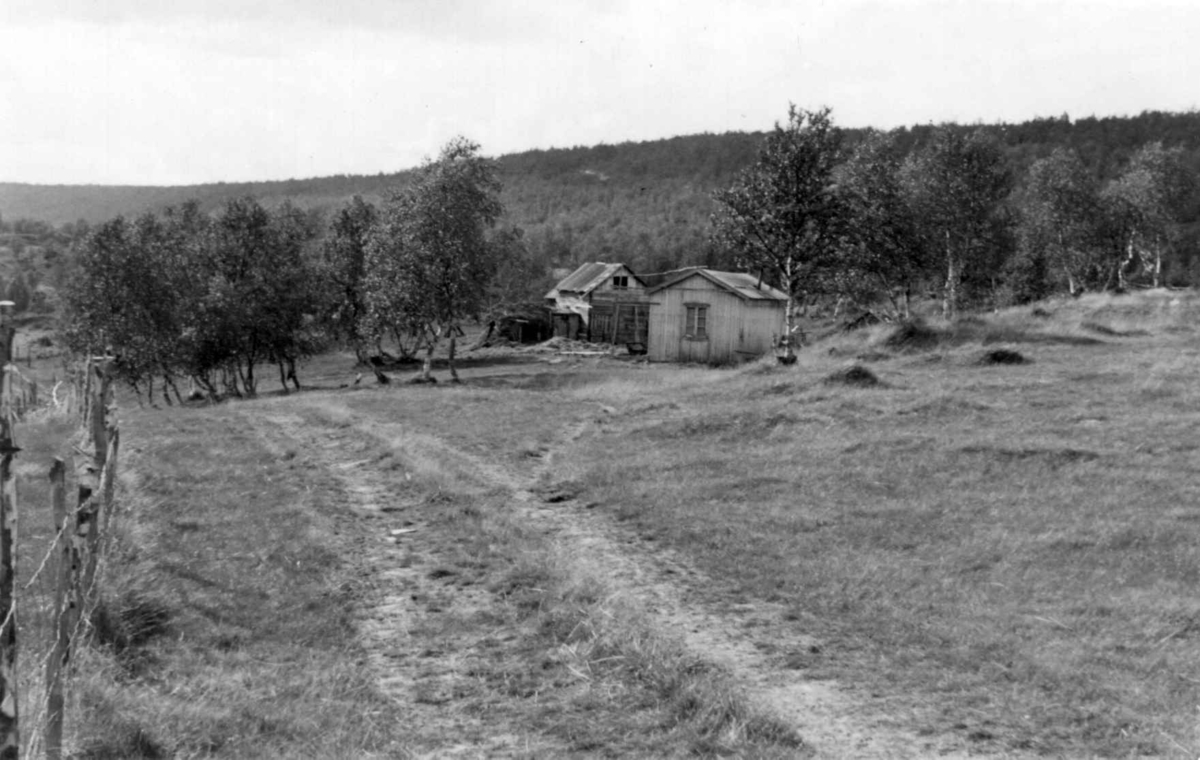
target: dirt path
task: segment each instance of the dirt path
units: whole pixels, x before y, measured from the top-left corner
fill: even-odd
[[[330,395],[314,394],[266,402],[255,417],[274,427],[262,435],[303,449],[312,465],[328,473],[347,511],[368,528],[355,542],[359,561],[374,590],[358,627],[382,689],[401,704],[433,757],[523,757],[568,754],[552,737],[513,734],[502,703],[469,713],[441,708],[454,697],[470,691],[471,660],[516,637],[516,631],[495,630],[487,643],[462,630],[446,632],[441,648],[425,648],[411,632],[433,611],[466,617],[489,608],[490,593],[476,586],[450,587],[429,571],[443,547],[418,524],[404,518],[414,505],[404,500],[404,473],[376,467],[373,456],[403,440],[406,456],[417,456],[461,478],[473,479],[481,491],[503,489],[522,518],[553,537],[588,566],[606,568],[605,581],[613,592],[637,601],[665,635],[678,637],[689,651],[723,668],[756,704],[792,724],[821,758],[978,757],[954,737],[919,737],[896,725],[884,725],[868,716],[849,691],[832,682],[807,680],[802,671],[782,667],[777,653],[818,645],[782,631],[783,608],[766,602],[726,605],[706,593],[713,581],[678,555],[639,539],[569,492],[546,487],[557,459],[592,433],[590,417],[568,423],[525,472],[453,447],[428,432],[361,417]],[[312,409],[334,422],[314,427]]]
[[[549,504],[526,486],[513,489],[521,510],[530,518],[545,525],[570,546],[573,555],[608,570],[605,580],[614,591],[631,597],[654,618],[656,630],[681,639],[686,649],[723,668],[740,686],[752,702],[790,723],[821,758],[857,758],[978,757],[953,738],[924,738],[865,719],[857,702],[832,682],[808,680],[799,671],[783,668],[771,654],[780,650],[779,634],[773,623],[783,619],[784,607],[761,601],[731,606],[715,604],[702,593],[715,586],[712,579],[671,550],[650,545],[618,527],[584,503],[573,498]],[[577,423],[568,428],[558,452],[548,454],[545,467],[550,468],[562,447],[588,435],[589,425]],[[817,646],[815,641],[789,637],[785,648]]]
[[[515,632],[490,631],[493,642],[482,642],[466,628],[441,632],[434,647],[423,627],[437,624],[437,619],[467,617],[492,605],[491,593],[475,586],[455,587],[431,575],[446,547],[414,517],[416,503],[404,494],[408,473],[378,467],[379,453],[387,448],[386,432],[319,394],[265,401],[252,418],[261,437],[283,453],[303,451],[306,465],[321,470],[331,481],[332,507],[342,512],[342,536],[368,590],[357,621],[361,642],[382,692],[397,703],[396,715],[385,718],[407,723],[414,758],[485,758],[545,757],[569,754],[561,744],[540,734],[513,734],[513,722],[503,709],[481,709],[471,712],[447,708],[448,702],[481,691],[472,681],[473,661],[493,645],[502,645],[516,636]],[[326,416],[332,409],[353,422],[314,425],[313,411]],[[438,445],[433,440],[421,440],[427,448]],[[439,454],[431,448],[426,449],[432,458]]]

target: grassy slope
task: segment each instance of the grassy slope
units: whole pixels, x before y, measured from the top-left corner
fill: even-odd
[[[885,383],[867,390],[824,382],[848,355],[873,348],[852,338],[821,345],[794,372],[763,365],[709,383],[648,394],[642,388],[613,386],[612,396],[629,398],[628,413],[613,433],[623,446],[586,444],[577,473],[592,498],[640,533],[688,554],[713,576],[727,580],[727,598],[781,601],[791,609],[786,626],[821,640],[820,647],[777,651],[778,665],[853,686],[884,721],[901,716],[917,732],[959,732],[982,748],[1073,755],[1196,754],[1200,746],[1195,713],[1200,697],[1200,519],[1195,440],[1200,413],[1194,300],[1172,306],[1170,294],[1060,304],[1060,313],[1045,324],[1018,312],[958,328],[959,342],[870,366]],[[1022,366],[977,366],[983,343],[998,341],[1034,360]]]
[[[80,684],[83,724],[77,727],[77,744],[88,757],[188,756],[293,757],[302,746],[304,756],[369,756],[399,745],[401,733],[391,717],[392,706],[378,694],[353,641],[352,611],[357,570],[349,542],[335,530],[334,517],[322,505],[317,475],[299,471],[294,460],[265,446],[236,403],[211,409],[127,410],[123,415],[126,478],[137,517],[124,537],[122,561],[106,591],[106,606],[118,629],[106,637],[112,657],[92,653],[100,668]],[[140,620],[161,615],[161,624],[139,636]]]
[[[130,490],[138,520],[126,522],[125,554],[109,594],[111,611],[170,615],[159,636],[130,647],[128,631],[109,636],[124,652],[83,659],[82,722],[74,724],[74,745],[93,757],[173,755],[359,757],[434,752],[460,737],[403,725],[352,638],[356,620],[378,591],[362,558],[385,524],[349,518],[341,466],[366,458],[379,486],[402,501],[424,538],[410,556],[420,578],[443,584],[420,592],[407,650],[461,645],[464,667],[448,682],[423,675],[413,684],[415,698],[478,721],[498,720],[531,747],[530,755],[794,754],[795,737],[747,711],[726,683],[606,592],[602,568],[582,568],[519,518],[508,487],[476,477],[462,462],[484,461],[520,477],[536,477],[540,451],[566,446],[543,475],[573,482],[586,500],[653,546],[667,544],[722,581],[699,594],[709,602],[771,600],[788,610],[763,633],[779,667],[848,688],[874,720],[926,734],[957,733],[982,751],[1081,755],[1197,755],[1195,707],[1200,700],[1200,527],[1196,504],[1196,302],[1149,296],[1061,303],[1048,321],[1016,312],[958,326],[940,345],[914,354],[880,349],[885,330],[830,340],[807,352],[794,371],[763,364],[732,371],[687,369],[531,375],[523,391],[497,384],[319,393],[200,409],[125,412]],[[858,389],[824,381],[851,357],[868,352],[891,357],[869,365],[885,385]],[[616,409],[596,435],[563,444],[560,431],[601,403]],[[1019,350],[1032,365],[979,366],[984,343]],[[316,439],[282,438],[265,420],[293,415]],[[469,458],[429,456],[422,436],[432,436]],[[488,608],[463,611],[453,604],[474,593]]]
[[[647,627],[638,611],[613,602],[603,584],[601,568],[578,568],[545,536],[521,522],[505,483],[477,476],[475,463],[525,473],[578,410],[574,399],[502,388],[391,388],[311,393],[203,408],[125,411],[126,481],[136,518],[126,522],[122,554],[106,592],[107,646],[86,656],[78,685],[79,707],[70,724],[72,746],[84,757],[361,757],[432,756],[473,746],[517,757],[640,756],[728,753],[765,757],[794,756],[801,743],[787,729],[746,709],[722,677]],[[381,660],[399,662],[390,688],[370,666],[379,661],[356,640],[356,630],[397,592],[409,606]],[[419,531],[392,555],[378,553],[389,528],[415,524]],[[387,512],[357,513],[356,485],[377,489]],[[366,462],[370,479],[350,483],[343,476]],[[154,617],[153,630],[138,632],[138,622]]]

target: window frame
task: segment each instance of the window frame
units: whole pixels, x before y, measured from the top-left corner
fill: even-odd
[[[707,341],[710,335],[708,318],[709,302],[684,302],[683,327],[683,336],[685,340],[700,341]]]

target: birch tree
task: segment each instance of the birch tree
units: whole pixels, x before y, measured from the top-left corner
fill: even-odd
[[[893,134],[870,132],[854,150],[837,172],[839,190],[846,203],[851,223],[842,257],[846,278],[873,284],[887,294],[897,312],[909,317],[911,291],[914,283],[926,273],[930,263],[917,233],[916,221],[901,184],[902,158]]]
[[[832,123],[830,108],[808,111],[790,105],[786,124],[777,124],[761,145],[755,162],[741,174],[732,186],[713,195],[719,207],[712,218],[716,237],[736,252],[739,265],[766,275],[788,295],[785,334],[782,339],[785,363],[794,361],[794,344],[797,331],[797,302],[805,293],[821,290],[821,278],[828,274],[836,259],[847,220],[847,209],[835,186],[834,171],[841,157],[842,134]]]
[[[965,268],[982,259],[998,242],[996,233],[1001,222],[998,211],[1010,188],[1011,180],[998,145],[980,130],[967,134],[949,127],[938,128],[928,146],[907,158],[902,173],[905,189],[916,215],[918,226],[928,248],[940,254],[946,275],[943,297],[943,316],[953,318],[958,310],[961,284]]]
[[[359,196],[355,197],[337,213],[330,226],[330,233],[322,246],[322,262],[325,276],[334,293],[330,300],[326,320],[334,334],[353,348],[360,363],[367,362],[367,336],[363,334],[363,320],[367,312],[364,288],[364,280],[367,242],[379,216],[377,208]]]
[[[1158,287],[1161,283],[1163,254],[1173,242],[1177,234],[1183,205],[1195,190],[1195,179],[1182,164],[1183,152],[1181,148],[1166,149],[1159,141],[1145,145],[1133,156],[1124,172],[1104,188],[1101,197],[1112,240],[1120,258],[1116,268],[1119,288],[1125,288],[1128,268],[1138,264],[1151,278],[1151,286]]]
[[[1089,273],[1102,267],[1097,248],[1102,221],[1096,179],[1073,150],[1058,148],[1048,157],[1037,161],[1030,167],[1027,185],[1020,201],[1020,217],[1018,232],[1022,253],[1028,257],[1043,256],[1051,272],[1060,274],[1065,280],[1070,294],[1074,296],[1085,283]]]
[[[493,268],[492,251],[487,235],[502,212],[494,162],[479,155],[479,145],[459,136],[445,146],[438,159],[421,166],[413,183],[391,195],[367,245],[364,285],[367,329],[377,335],[404,325],[414,325],[425,334],[426,352],[421,378],[430,380],[433,355],[442,338],[448,338],[451,378],[459,380],[453,362],[460,321],[478,313]]]

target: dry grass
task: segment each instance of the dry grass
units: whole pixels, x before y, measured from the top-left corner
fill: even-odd
[[[97,647],[80,660],[73,690],[78,703],[69,725],[75,756],[97,758],[204,756],[245,757],[387,757],[403,744],[403,733],[390,718],[392,706],[378,694],[352,641],[351,613],[358,586],[353,564],[339,556],[339,544],[307,483],[291,471],[295,458],[272,450],[243,424],[237,405],[166,412],[128,410],[123,416],[125,489],[130,499],[130,534],[111,565],[103,596]]]
[[[383,695],[354,639],[356,618],[377,592],[360,550],[383,523],[357,522],[328,454],[274,432],[262,414],[292,415],[347,460],[362,461],[422,538],[403,550],[403,562],[431,584],[412,597],[419,609],[406,640],[424,654],[454,649],[452,670],[414,683],[413,702],[466,717],[488,716],[534,742],[526,756],[794,756],[806,750],[790,729],[749,709],[726,675],[689,650],[605,579],[607,572],[521,519],[512,492],[550,458],[552,478],[651,546],[676,551],[719,581],[695,592],[702,602],[770,603],[785,611],[760,631],[777,669],[850,687],[874,718],[922,735],[952,734],[980,752],[1075,756],[1200,756],[1195,707],[1200,703],[1200,492],[1196,469],[1200,352],[1189,343],[1200,300],[1173,292],[1062,301],[964,320],[925,323],[921,347],[888,345],[894,324],[830,336],[788,369],[768,360],[728,370],[597,363],[496,369],[458,387],[366,387],[202,408],[127,412],[124,423],[130,512],[100,618],[103,645],[79,658],[71,745],[77,757],[387,757],[438,753],[460,738],[404,723],[403,708]],[[309,367],[301,380],[335,386],[354,377],[338,356]],[[871,362],[872,387],[825,382],[851,359]],[[27,454],[53,449],[59,429],[21,438]],[[981,362],[1014,353],[1029,362]],[[23,500],[44,498],[22,485]]]
[[[512,507],[513,477],[543,458],[578,405],[571,396],[583,381],[566,372],[561,388],[404,387],[335,394],[319,392],[199,408],[126,411],[123,424],[130,519],[107,581],[96,647],[78,657],[68,744],[80,758],[193,757],[382,757],[438,755],[466,737],[405,720],[407,708],[382,692],[365,651],[355,644],[355,623],[382,590],[362,560],[364,541],[376,541],[391,513],[367,518],[352,512],[327,449],[344,459],[366,462],[383,491],[421,531],[402,561],[428,582],[412,591],[419,615],[404,624],[409,656],[430,658],[407,698],[471,722],[485,714],[533,743],[525,756],[559,756],[538,746],[565,747],[571,754],[669,757],[685,755],[794,756],[801,744],[789,729],[750,710],[729,681],[648,625],[638,608],[605,588],[599,568],[581,568],[552,538],[523,524]],[[279,415],[295,419],[295,430],[313,433],[318,446],[279,433]]]
[[[1021,311],[930,328],[924,354],[872,365],[886,386],[863,390],[820,383],[840,362],[817,345],[795,370],[758,366],[702,384],[684,384],[619,420],[625,446],[580,450],[577,480],[612,515],[691,557],[716,578],[728,579],[730,597],[775,601],[792,610],[781,626],[821,639],[821,656],[802,658],[810,677],[837,679],[874,694],[873,707],[881,717],[902,706],[916,716],[915,731],[960,733],[980,749],[1103,756],[1200,754],[1195,711],[1200,699],[1200,607],[1193,592],[1200,577],[1200,518],[1195,463],[1200,353],[1178,338],[1198,306],[1195,299],[1149,295],[1062,303],[1049,321]],[[1001,339],[1034,359],[1034,364],[979,367],[947,359]],[[889,325],[834,339],[835,348],[886,344]],[[1100,339],[1080,325],[1101,320],[1145,336]]]

